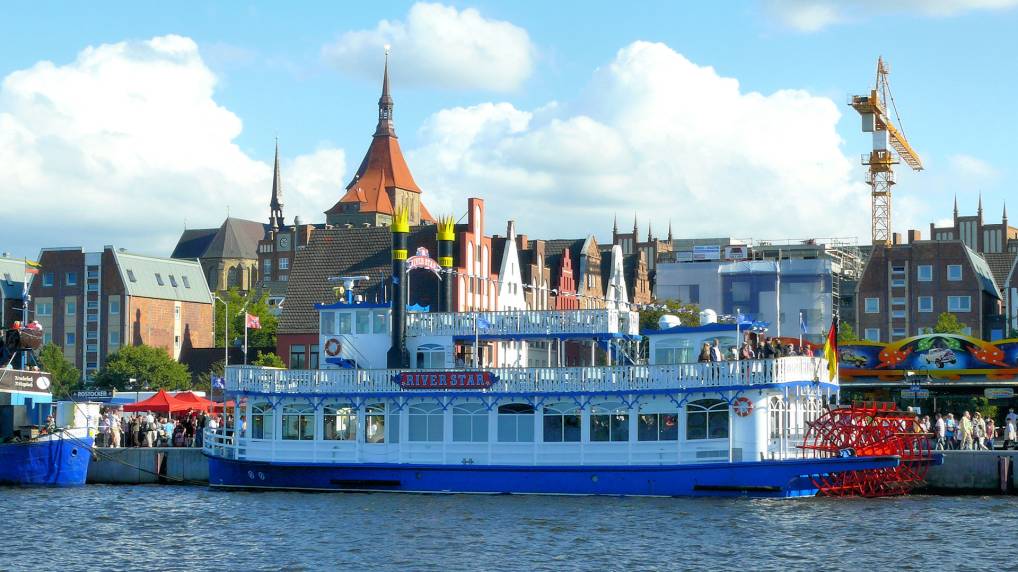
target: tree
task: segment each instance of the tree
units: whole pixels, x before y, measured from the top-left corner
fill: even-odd
[[[276,334],[277,318],[268,302],[268,291],[249,291],[243,292],[235,287],[219,295],[227,304],[215,302],[215,347],[223,347],[225,340],[225,330],[226,320],[229,319],[230,346],[234,346],[243,341],[245,322],[245,312],[259,317],[261,328],[248,330],[248,347],[276,347]],[[227,305],[229,311],[227,315]]]
[[[963,334],[967,326],[959,322],[957,317],[955,314],[948,312],[944,312],[939,315],[936,323],[933,329],[934,333],[951,334]]]
[[[286,368],[286,366],[282,359],[279,356],[272,352],[265,353],[258,351],[257,358],[252,363],[252,365],[266,367]]]
[[[674,299],[660,300],[655,304],[665,306],[665,309],[645,309],[640,311],[640,330],[653,330],[658,329],[658,322],[661,316],[668,314],[679,317],[683,326],[695,326],[699,325],[699,317],[700,309],[698,305],[689,303],[684,303]]]
[[[838,331],[838,338],[837,340],[839,344],[855,341],[859,339],[854,329],[850,323],[841,320]]]
[[[146,388],[176,390],[190,389],[191,375],[187,367],[170,358],[164,349],[144,345],[123,347],[118,351],[108,356],[105,365],[96,375],[95,379],[97,386],[123,390],[137,390]],[[132,377],[136,382],[131,382]]]
[[[41,369],[49,373],[51,382],[51,390],[54,396],[58,398],[65,397],[77,388],[81,378],[81,374],[71,361],[65,357],[62,348],[51,343],[44,346],[40,351],[37,356]]]

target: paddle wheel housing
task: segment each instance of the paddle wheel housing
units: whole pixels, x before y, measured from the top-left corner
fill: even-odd
[[[864,402],[831,409],[810,424],[802,446],[806,457],[823,458],[851,456],[898,456],[901,462],[895,467],[849,471],[809,476],[821,495],[830,496],[853,496],[876,497],[906,494],[915,488],[924,484],[926,472],[933,461],[929,434],[921,430],[916,413],[898,410],[893,403]]]

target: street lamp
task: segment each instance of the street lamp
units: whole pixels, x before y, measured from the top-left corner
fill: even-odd
[[[215,302],[217,301],[224,304],[224,371],[225,373],[225,368],[228,364],[228,335],[229,317],[228,302],[224,300],[217,295],[213,294],[212,297],[214,302],[213,305],[213,348],[214,346],[215,312]]]

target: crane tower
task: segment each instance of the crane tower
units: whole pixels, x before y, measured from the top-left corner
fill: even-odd
[[[895,183],[893,166],[902,160],[915,171],[923,170],[922,160],[910,145],[904,134],[888,81],[889,68],[882,58],[878,58],[875,86],[868,95],[852,96],[849,104],[860,114],[862,121],[862,131],[873,134],[873,147],[871,153],[862,155],[862,164],[868,166],[867,182],[871,188],[872,213],[871,228],[873,245],[891,246],[891,198],[892,188]],[[888,103],[893,111],[898,127],[893,123],[888,115]]]

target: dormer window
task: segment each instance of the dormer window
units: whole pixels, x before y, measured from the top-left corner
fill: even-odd
[[[164,282],[162,277],[160,273],[155,273],[155,278],[158,285],[163,286]]]

